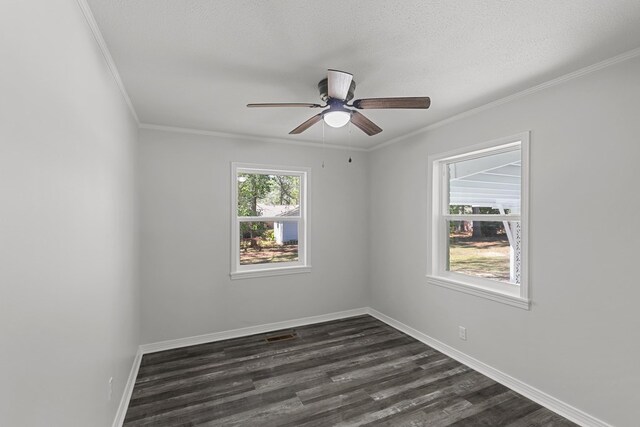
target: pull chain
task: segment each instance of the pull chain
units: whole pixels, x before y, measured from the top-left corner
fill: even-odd
[[[323,119],[322,122],[322,141],[323,151],[322,158],[323,156],[322,164],[322,168],[325,168],[325,160],[326,154],[325,135],[325,123]]]
[[[349,121],[348,128],[348,150],[350,154],[351,152],[351,139],[352,129],[352,125],[351,121]],[[352,163],[352,160],[351,153],[348,160],[348,163]]]

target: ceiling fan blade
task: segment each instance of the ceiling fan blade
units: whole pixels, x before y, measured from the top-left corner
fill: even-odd
[[[353,107],[360,109],[427,109],[430,105],[430,97],[400,97],[398,98],[378,98],[360,99],[353,102]]]
[[[303,132],[318,122],[322,120],[322,114],[324,113],[320,113],[312,117],[288,133],[291,134],[299,134]]]
[[[367,134],[367,135],[372,136],[382,132],[382,129],[366,117],[360,113],[356,111],[352,111],[351,116],[351,122],[356,126]]]
[[[335,99],[344,100],[347,98],[353,77],[352,74],[343,71],[328,69],[328,91],[327,93],[329,97]]]
[[[318,104],[308,103],[251,103],[246,106],[250,108],[259,107],[298,107],[315,108],[319,108],[322,106]]]

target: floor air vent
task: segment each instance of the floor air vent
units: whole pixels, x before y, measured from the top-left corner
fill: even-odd
[[[276,342],[293,339],[297,338],[297,334],[293,331],[276,335],[269,336],[264,339],[269,343]]]

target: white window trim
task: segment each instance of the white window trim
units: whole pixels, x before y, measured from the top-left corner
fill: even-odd
[[[311,174],[311,168],[231,162],[231,260],[230,275],[231,279],[240,279],[306,273],[311,272],[308,222],[309,214],[309,193]],[[251,173],[293,175],[300,176],[300,212],[298,236],[298,261],[268,264],[240,265],[240,248],[239,223],[246,220],[259,221],[282,221],[283,217],[237,217],[238,190],[237,179],[237,173]]]
[[[528,131],[519,134],[493,140],[483,143],[429,156],[428,161],[428,177],[432,180],[428,188],[428,236],[427,283],[469,294],[528,310],[530,306],[529,259],[528,243],[529,215],[529,147],[530,135]],[[446,230],[441,226],[444,217],[443,205],[449,183],[443,178],[442,169],[444,164],[458,157],[467,159],[472,156],[485,154],[502,148],[506,149],[520,143],[521,157],[521,212],[520,216],[521,226],[521,281],[519,286],[507,284],[487,279],[474,277],[445,270],[442,258],[445,250]],[[501,218],[491,214],[488,218]]]

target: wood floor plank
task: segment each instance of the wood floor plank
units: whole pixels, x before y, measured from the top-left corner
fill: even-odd
[[[519,395],[484,410],[478,413],[460,420],[450,425],[458,427],[467,426],[505,426],[539,409],[541,406],[527,399],[521,398]]]
[[[453,375],[464,373],[469,371],[470,368],[463,366],[458,366],[454,368],[443,372],[437,373],[433,375],[426,376],[410,382],[392,387],[381,390],[374,393],[370,396],[375,400],[380,400],[385,399],[408,390],[429,384],[435,382]]]
[[[417,407],[391,416],[368,425],[385,426],[391,427],[400,425],[425,426],[429,426],[437,421],[442,415],[444,410],[451,407],[457,407],[458,405],[467,406],[469,402],[465,399],[466,395],[459,395],[461,390],[465,392],[474,393],[480,390],[495,384],[494,381],[477,373],[472,371],[463,375],[458,381],[447,387],[443,386],[441,391],[445,392],[442,398],[421,407]],[[450,416],[447,412],[444,416]]]
[[[220,419],[204,423],[198,423],[197,425],[210,427],[217,426],[233,427],[240,426],[246,426],[250,425],[257,426],[267,423],[274,418],[280,416],[286,416],[291,412],[302,407],[302,402],[296,397],[279,403],[259,407],[248,411],[239,412],[230,416]]]
[[[483,425],[519,427],[556,426],[575,426],[571,422],[367,314],[289,329],[147,354],[143,357],[125,419],[124,426],[244,426],[311,427],[372,425],[379,426],[479,426]],[[295,333],[294,339],[269,343],[264,338],[280,332]]]
[[[541,407],[541,408],[511,423],[509,423],[507,427],[529,427],[534,426],[557,427],[573,426],[574,424],[559,415]]]
[[[172,362],[173,369],[156,372],[144,372],[137,382],[142,389],[149,383],[154,383],[175,377],[184,378],[241,367],[246,370],[253,372],[253,378],[258,377],[260,371],[265,371],[265,377],[272,376],[274,368],[286,366],[289,371],[296,369],[294,363],[316,360],[319,356],[326,358],[343,353],[353,354],[353,349],[360,348],[367,348],[375,344],[387,342],[396,335],[385,334],[369,335],[356,334],[346,337],[320,341],[318,345],[311,346],[311,344],[267,351],[249,356],[221,360],[217,358],[210,361],[202,358],[196,359],[197,363],[192,363],[188,365],[177,366]]]
[[[228,396],[241,394],[255,389],[251,380],[247,378],[243,380],[231,383],[225,383],[202,389],[189,392],[183,392],[177,395],[161,396],[154,396],[150,399],[144,402],[140,402],[129,407],[127,415],[129,420],[136,420],[151,416],[165,413],[170,410],[187,407],[195,404],[214,401]]]
[[[324,420],[327,413],[340,410],[343,408],[352,406],[355,403],[370,401],[371,397],[361,390],[357,390],[350,393],[346,394],[329,397],[294,409],[285,414],[280,413],[268,418],[260,420],[270,425],[276,425],[279,427],[296,427],[305,422],[311,420]]]
[[[515,393],[508,391],[501,394],[494,396],[476,404],[473,404],[467,400],[463,400],[454,404],[444,408],[439,413],[428,417],[428,425],[436,427],[445,427],[470,417],[509,400],[515,398]]]
[[[333,395],[345,393],[363,388],[377,390],[380,383],[388,384],[405,383],[410,381],[417,375],[421,373],[419,368],[411,366],[403,366],[399,368],[393,368],[380,374],[379,376],[360,379],[347,382],[336,383],[331,381],[320,386],[302,390],[297,393],[298,397],[306,404]]]
[[[318,374],[330,376],[335,374],[336,370],[341,372],[346,368],[352,369],[370,363],[387,363],[391,358],[393,361],[400,352],[397,346],[389,349],[384,349],[362,355],[352,358],[346,358],[336,361],[330,361],[330,363],[322,363],[327,361],[318,360],[304,369],[283,373],[267,378],[259,379],[254,382],[257,389],[261,389],[271,387],[275,385],[281,386],[291,381],[295,381],[296,377],[303,375],[311,375]],[[413,369],[418,369],[417,365],[413,364],[408,360],[403,366]],[[385,365],[390,369],[396,366]]]
[[[465,389],[473,389],[473,385],[480,389],[483,385],[482,376],[475,372],[472,371],[438,380],[432,383],[398,393],[381,400],[375,400],[370,404],[353,409],[346,410],[341,414],[346,424],[361,425],[375,425],[387,422],[397,416],[407,414],[422,408],[426,409],[434,407],[442,408],[453,403],[452,401],[456,400],[460,382],[467,382]],[[437,397],[437,399],[423,399],[428,395]],[[384,411],[391,407],[395,407],[395,411]]]
[[[200,403],[190,403],[182,407],[160,413],[154,414],[151,421],[159,424],[163,423],[169,425],[187,420],[195,424],[230,416],[243,411],[257,409],[261,407],[296,398],[296,391],[303,388],[316,386],[330,380],[325,375],[319,375],[312,377],[300,377],[293,383],[288,384],[284,387],[275,387],[261,392],[255,389],[241,393],[227,396],[217,399]]]

